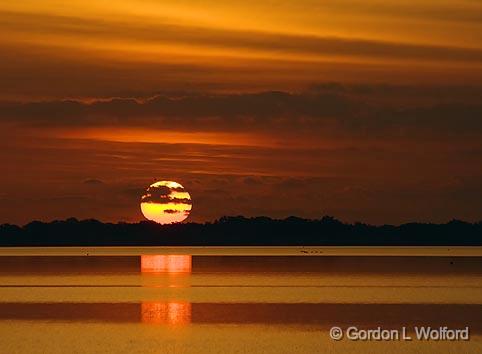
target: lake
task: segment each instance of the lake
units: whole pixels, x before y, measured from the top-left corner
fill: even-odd
[[[23,256],[0,256],[0,342],[4,353],[204,353],[315,353],[319,352],[362,353],[411,353],[415,352],[478,353],[482,352],[482,258],[476,255],[451,251],[434,251],[436,256],[409,256],[386,251],[367,251],[365,255],[323,250],[328,256],[285,256],[283,252],[265,250],[265,255],[232,255],[232,251],[208,250],[192,252],[211,255],[190,255],[181,249],[177,255],[159,254],[140,249],[145,255],[114,255],[76,256],[62,252],[52,255],[55,250],[38,251],[34,255],[24,250]],[[469,329],[469,340],[417,340],[415,327]],[[402,334],[403,327],[412,340],[347,340],[346,328],[356,328],[361,334],[378,329]],[[339,326],[345,334],[342,340],[330,339],[330,328]],[[126,254],[125,249],[116,253]]]

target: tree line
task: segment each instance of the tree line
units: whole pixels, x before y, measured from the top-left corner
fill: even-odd
[[[425,223],[408,223],[400,225],[370,225],[362,223],[344,223],[330,216],[326,216],[320,219],[304,219],[296,217],[289,217],[285,219],[273,219],[266,217],[247,218],[242,216],[223,217],[213,222],[201,223],[185,223],[162,225],[147,221],[136,223],[104,223],[97,220],[78,220],[74,218],[50,222],[33,221],[21,227],[9,224],[0,225],[0,246],[183,246],[283,246],[321,245],[340,246],[444,246],[448,245],[475,246],[482,246],[482,222],[472,223],[455,220],[443,224]]]

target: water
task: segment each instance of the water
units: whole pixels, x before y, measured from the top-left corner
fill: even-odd
[[[321,257],[243,256],[163,256],[148,255],[116,257],[0,257],[0,333],[1,353],[121,353],[256,353],[381,352],[409,353],[416,352],[478,353],[482,351],[482,262],[480,257],[353,257],[339,256]],[[367,329],[378,328],[400,330],[405,326],[412,336],[414,326],[470,328],[470,341],[369,341],[331,340],[329,330],[334,326]]]

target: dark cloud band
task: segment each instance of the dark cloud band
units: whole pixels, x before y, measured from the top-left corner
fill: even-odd
[[[160,95],[147,99],[119,98],[86,103],[70,100],[23,103],[0,103],[0,121],[35,127],[88,127],[109,126],[140,127],[148,129],[172,129],[182,131],[260,131],[291,134],[310,131],[374,134],[381,132],[410,133],[422,132],[431,134],[446,133],[461,133],[480,134],[482,130],[482,104],[473,98],[482,95],[482,88],[459,90],[436,92],[419,88],[399,87],[361,86],[353,88],[335,85],[316,85],[312,89],[295,93],[289,92],[265,92],[238,94],[202,94]]]

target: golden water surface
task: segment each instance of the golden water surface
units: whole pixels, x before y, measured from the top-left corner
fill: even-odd
[[[478,353],[482,351],[482,262],[480,257],[453,257],[333,256],[325,257],[149,255],[140,256],[56,256],[0,257],[0,336],[1,352],[10,353],[314,353],[330,352],[351,353],[410,353],[415,352]],[[411,333],[414,326],[461,328],[470,327],[469,341],[369,341],[331,340],[328,330],[333,326],[346,327],[397,329],[404,327]]]

